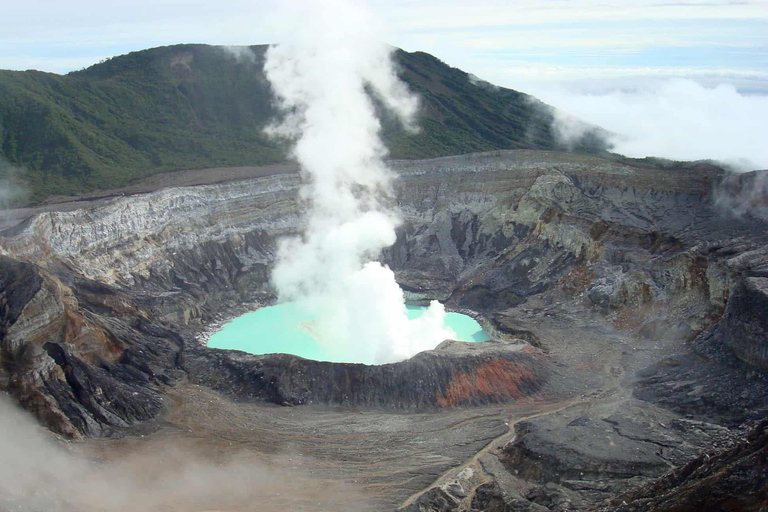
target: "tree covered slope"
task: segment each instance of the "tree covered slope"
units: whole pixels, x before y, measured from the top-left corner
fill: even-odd
[[[262,69],[267,46],[242,47],[235,49],[204,45],[177,45],[130,53],[66,75],[29,71],[0,71],[0,160],[16,168],[28,191],[27,202],[34,202],[52,194],[72,194],[90,190],[117,187],[152,174],[179,169],[268,164],[287,160],[285,145],[264,135],[263,129],[278,113]],[[556,149],[551,108],[522,93],[483,83],[425,53],[395,52],[401,77],[421,99],[420,133],[407,133],[383,112],[383,135],[393,158],[424,158],[480,151],[521,148]],[[583,150],[600,150],[600,146],[593,137],[592,144],[581,145]]]

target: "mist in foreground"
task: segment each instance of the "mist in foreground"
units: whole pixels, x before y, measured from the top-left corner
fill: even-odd
[[[10,403],[6,397],[0,395],[0,510],[12,512],[46,512],[211,511],[262,511],[266,510],[357,511],[367,509],[363,499],[346,485],[316,481],[300,472],[301,458],[289,453],[268,463],[256,460],[254,454],[246,451],[225,460],[184,448],[168,439],[149,442],[118,460],[109,462],[92,460],[75,452],[82,446],[75,444],[65,444],[43,429],[29,416]]]

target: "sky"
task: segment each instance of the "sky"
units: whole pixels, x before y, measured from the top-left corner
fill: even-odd
[[[676,158],[715,158],[768,168],[768,131],[768,111],[768,0],[727,1],[723,0],[512,0],[502,1],[368,0],[366,4],[384,41],[407,51],[425,51],[488,82],[532,94],[574,116],[616,132],[617,147],[640,157],[645,153]],[[31,0],[0,6],[0,69],[34,69],[62,73],[85,67],[112,56],[156,46],[180,43],[243,45],[279,42],[286,30],[274,15],[279,7],[300,10],[303,1],[243,0],[136,0],[129,2]],[[687,133],[696,134],[703,144],[676,142]],[[725,139],[730,149],[713,150],[710,142],[721,143]]]

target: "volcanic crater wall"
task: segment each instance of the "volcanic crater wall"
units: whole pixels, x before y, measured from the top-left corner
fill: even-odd
[[[200,362],[215,352],[196,348],[203,359],[184,367],[185,347],[205,323],[243,303],[273,298],[267,281],[278,238],[301,230],[300,176],[279,175],[220,184],[168,189],[142,195],[119,197],[102,206],[68,212],[45,212],[0,237],[3,281],[0,384],[58,431],[103,435],[153,417],[160,409],[160,391],[185,372],[213,385],[219,380]],[[498,313],[538,295],[551,300],[571,299],[611,315],[617,327],[647,332],[676,329],[694,336],[718,319],[732,294],[751,275],[740,256],[761,247],[753,219],[723,220],[711,199],[712,186],[722,178],[722,171],[709,165],[670,171],[626,165],[590,157],[546,152],[514,151],[392,163],[399,175],[393,195],[402,216],[396,244],[382,255],[411,300],[438,298],[453,306],[483,312],[500,330],[506,327]],[[727,342],[752,363],[765,365],[764,352],[754,335],[766,327],[758,318],[746,337],[739,334],[740,315],[733,313],[720,324]],[[339,403],[338,393],[313,390],[296,391],[308,382],[288,386],[282,381],[272,399],[252,389],[244,393],[275,401]],[[449,378],[441,389],[407,403],[461,403],[463,386]],[[686,311],[681,320],[669,321],[671,310]],[[355,403],[372,403],[369,394]]]

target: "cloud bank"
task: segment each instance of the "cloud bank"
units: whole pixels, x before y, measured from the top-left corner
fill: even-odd
[[[572,122],[571,116],[602,127],[613,133],[610,141],[614,146],[613,151],[632,157],[655,156],[678,160],[712,159],[728,164],[742,171],[768,167],[768,96],[740,94],[732,85],[725,84],[714,87],[705,87],[691,80],[673,79],[651,84],[640,90],[625,90],[594,94],[575,93],[562,90],[540,90],[535,93],[539,98],[563,111],[555,123],[555,128],[566,141],[580,135],[580,124]]]

